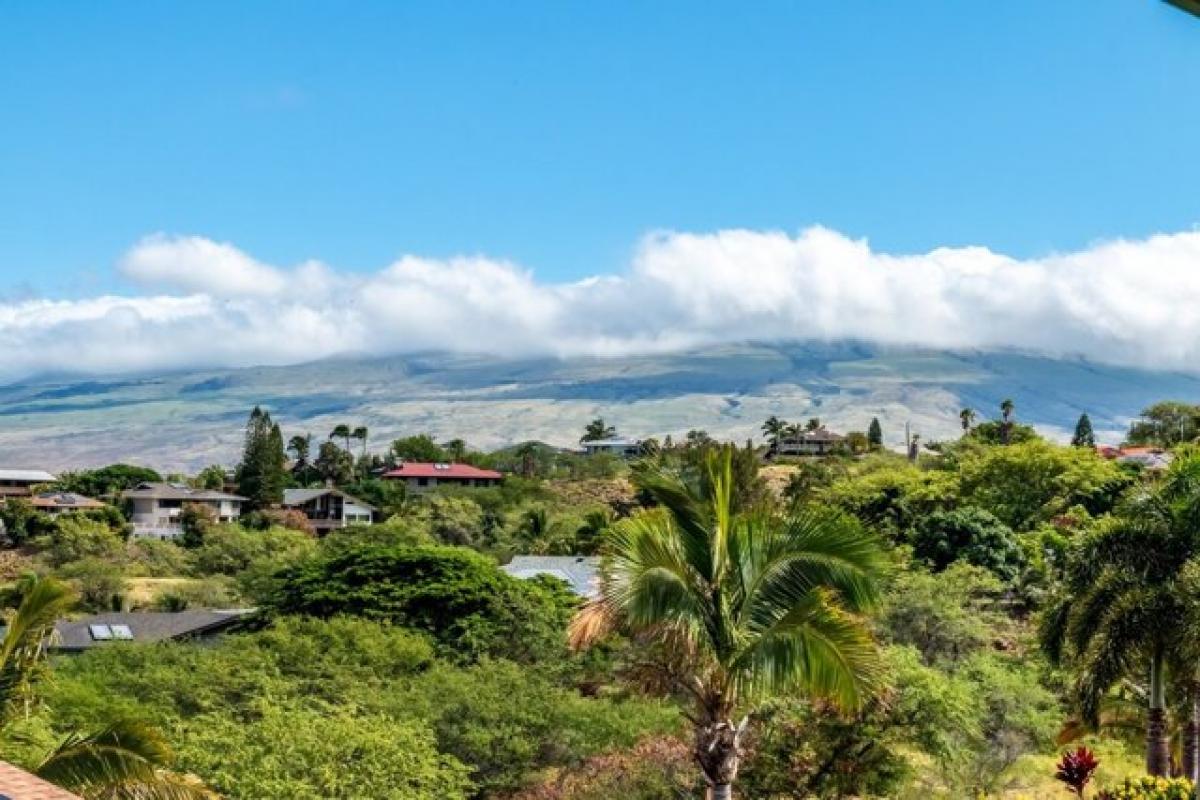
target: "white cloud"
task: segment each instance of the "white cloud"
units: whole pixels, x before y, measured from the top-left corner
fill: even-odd
[[[509,262],[476,256],[437,260],[408,256],[372,274],[342,272],[314,261],[288,268],[264,264],[232,245],[197,237],[155,235],[139,241],[120,259],[118,270],[147,293],[133,298],[108,296],[78,301],[0,300],[0,376],[13,377],[48,370],[114,372],[171,367],[292,363],[344,353],[383,354],[436,350],[522,355],[620,355],[747,340],[859,339],[884,344],[950,348],[1016,348],[1056,355],[1079,355],[1099,361],[1195,371],[1200,369],[1200,233],[1188,232],[1104,243],[1076,252],[1020,261],[977,247],[938,249],[924,254],[896,256],[872,251],[867,243],[818,226],[796,234],[732,229],[709,234],[662,232],[645,237],[626,271],[565,284],[539,283],[529,271]]]

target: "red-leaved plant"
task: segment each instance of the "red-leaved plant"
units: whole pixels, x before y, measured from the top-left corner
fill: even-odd
[[[1073,752],[1065,752],[1056,766],[1055,778],[1063,783],[1079,798],[1083,798],[1085,788],[1100,764],[1091,750],[1082,746]]]

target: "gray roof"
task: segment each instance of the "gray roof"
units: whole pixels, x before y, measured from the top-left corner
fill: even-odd
[[[57,480],[55,476],[48,472],[40,470],[28,469],[0,468],[0,480],[9,481],[23,481],[35,483],[44,483],[53,482]]]
[[[513,557],[510,563],[501,567],[507,574],[520,579],[527,579],[545,575],[557,578],[567,583],[575,594],[588,598],[596,596],[598,589],[600,559],[596,557],[578,556],[518,556]]]
[[[641,440],[620,438],[613,439],[593,440],[583,441],[581,444],[585,447],[636,447],[641,445]]]
[[[145,482],[138,485],[136,489],[125,491],[122,496],[130,498],[175,499],[187,501],[216,500],[245,501],[247,498],[238,495],[212,490],[194,489],[183,484],[167,483]]]
[[[251,611],[246,609],[226,610],[187,610],[179,612],[118,612],[98,614],[75,620],[56,623],[50,647],[63,651],[78,651],[120,640],[120,637],[99,640],[93,636],[92,626],[128,626],[133,642],[146,643],[159,642],[213,633],[235,623]]]
[[[284,490],[283,506],[300,506],[312,500],[328,494],[333,494],[341,496],[343,500],[373,511],[377,509],[372,505],[336,488],[326,487],[314,489],[305,489],[293,488]]]
[[[823,428],[817,428],[819,429],[802,431],[795,435],[790,435],[785,437],[780,441],[784,443],[813,442],[833,442],[842,441],[845,437],[841,435]]]

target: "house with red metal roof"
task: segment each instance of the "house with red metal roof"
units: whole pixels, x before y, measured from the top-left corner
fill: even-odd
[[[440,487],[479,488],[498,486],[504,477],[501,472],[483,469],[468,464],[446,463],[405,462],[383,474],[382,479],[403,481],[410,492],[421,493]]]

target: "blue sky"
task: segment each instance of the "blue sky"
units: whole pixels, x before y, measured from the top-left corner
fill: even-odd
[[[735,227],[793,232],[820,223],[890,253],[923,252],[942,245],[983,245],[1021,259],[1080,248],[1102,239],[1191,229],[1200,218],[1200,104],[1193,99],[1200,68],[1200,21],[1152,0],[963,2],[954,0],[704,3],[660,2],[319,3],[289,2],[6,3],[0,13],[0,297],[82,297],[139,290],[112,270],[121,255],[148,233],[192,234],[232,244],[266,263],[287,266],[314,257],[345,271],[375,271],[404,253],[437,258],[470,253],[516,261],[547,283],[624,270],[642,235],[659,228],[704,233]]]

